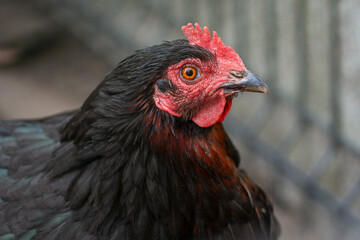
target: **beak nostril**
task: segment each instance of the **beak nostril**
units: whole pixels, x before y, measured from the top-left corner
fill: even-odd
[[[217,89],[223,88],[226,93],[231,94],[247,91],[245,92],[260,92],[268,94],[270,93],[268,88],[267,86],[259,77],[247,70],[246,70],[242,72],[238,71],[229,71],[230,75],[234,77],[229,81],[224,83]]]
[[[238,78],[243,78],[245,75],[245,71],[237,71],[233,70],[233,71],[228,72],[235,77]]]

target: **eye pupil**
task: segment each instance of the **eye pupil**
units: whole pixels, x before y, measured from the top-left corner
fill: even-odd
[[[194,80],[197,76],[197,72],[196,68],[192,67],[186,67],[182,69],[182,75],[185,79],[190,80]]]
[[[188,68],[188,70],[187,68],[185,72],[188,77],[192,77],[194,75],[194,71],[192,69]]]

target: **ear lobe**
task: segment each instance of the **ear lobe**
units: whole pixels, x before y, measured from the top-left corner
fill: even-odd
[[[176,117],[180,117],[182,115],[178,112],[177,108],[173,102],[174,101],[173,96],[172,94],[166,94],[170,91],[171,87],[168,86],[175,86],[171,83],[173,85],[166,85],[166,83],[160,83],[160,88],[158,82],[163,80],[159,80],[155,86],[155,93],[153,98],[155,103],[156,107]],[[163,91],[160,90],[161,87]],[[170,79],[169,82],[171,82]]]

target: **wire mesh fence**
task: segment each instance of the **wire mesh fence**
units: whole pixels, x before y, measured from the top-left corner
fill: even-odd
[[[245,61],[246,66],[261,76],[270,85],[271,97],[247,96],[245,101],[241,96],[230,117],[225,123],[232,137],[238,140],[268,162],[282,175],[284,180],[290,179],[306,193],[328,209],[338,220],[359,229],[360,222],[360,124],[356,124],[360,116],[359,83],[349,80],[352,75],[346,69],[360,69],[360,64],[346,58],[349,54],[347,33],[353,29],[345,26],[349,21],[360,25],[360,18],[352,18],[347,14],[352,8],[360,10],[360,5],[354,1],[341,2],[334,0],[310,1],[294,0],[244,1],[228,0],[221,3],[217,1],[199,1],[131,0],[32,0],[36,5],[70,30],[93,50],[115,65],[119,60],[139,48],[159,43],[159,40],[168,40],[183,38],[179,27],[189,22],[197,22],[217,31],[225,43],[233,47]],[[281,193],[274,192],[276,198],[281,198]]]

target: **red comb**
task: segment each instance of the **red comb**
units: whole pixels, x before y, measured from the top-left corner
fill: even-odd
[[[242,61],[238,54],[234,51],[231,47],[224,45],[220,38],[214,30],[212,38],[211,38],[209,29],[204,25],[203,31],[197,22],[194,27],[191,23],[186,24],[188,25],[181,27],[184,34],[189,41],[189,43],[193,45],[197,45],[207,49],[216,54],[216,56],[222,58],[226,57],[227,58],[231,58],[240,62],[238,63],[242,63]]]

